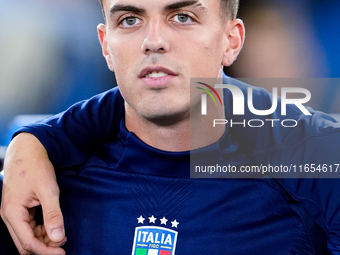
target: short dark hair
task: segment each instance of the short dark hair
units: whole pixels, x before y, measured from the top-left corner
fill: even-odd
[[[238,10],[239,6],[239,0],[220,0],[221,4],[221,9],[222,17],[226,17],[225,15],[229,16],[232,20],[236,19],[237,17]]]
[[[220,0],[221,2],[221,13],[223,18],[225,17],[229,17],[233,20],[236,19],[238,11],[239,5],[239,0]],[[103,0],[99,0],[103,10],[103,11],[105,17],[105,15],[103,7]]]

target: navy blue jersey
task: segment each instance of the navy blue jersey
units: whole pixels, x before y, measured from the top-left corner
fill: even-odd
[[[275,181],[269,178],[255,179],[189,179],[189,152],[175,153],[160,151],[145,144],[132,133],[128,132],[122,124],[117,142],[105,144],[85,163],[80,168],[58,170],[57,175],[61,193],[61,206],[63,210],[66,232],[68,239],[65,248],[68,254],[205,254],[238,254],[242,255],[257,254],[327,254],[325,232],[315,223],[306,226],[305,222],[312,222],[309,216],[303,211],[296,208],[296,201]],[[250,163],[239,148],[230,152],[230,144],[223,142],[230,137],[227,133],[219,144],[225,156],[231,153],[236,157],[245,159],[242,164]],[[220,155],[216,154],[215,161],[220,161]],[[204,154],[204,150],[199,151]]]
[[[328,248],[331,254],[338,254],[340,249],[340,200],[337,195],[340,191],[339,179],[272,179],[268,176],[256,179],[189,179],[190,153],[170,153],[157,150],[146,145],[119,123],[124,116],[123,101],[118,90],[113,89],[74,106],[64,113],[40,123],[22,128],[19,132],[23,131],[33,133],[45,146],[53,163],[58,167],[57,175],[61,191],[61,204],[65,219],[66,233],[69,240],[65,248],[77,254],[149,254],[204,254],[209,251],[220,254],[326,254],[326,235]],[[246,165],[315,164],[337,164],[340,138],[340,126],[331,118],[323,113],[311,110],[312,116],[305,116],[295,107],[289,104],[285,118],[297,120],[298,124],[296,128],[286,128],[280,125],[267,125],[260,128],[242,127],[230,127],[218,143],[198,150],[198,153],[217,155],[210,160],[238,166]],[[226,116],[240,122],[251,119],[283,119],[279,108],[270,116],[255,116],[246,109],[245,116],[232,116],[232,100],[230,91],[226,90],[224,96]],[[259,109],[270,109],[272,96],[263,89],[253,88],[254,108]],[[225,82],[236,84],[246,96],[250,86],[226,77]],[[211,153],[213,148],[218,153]]]

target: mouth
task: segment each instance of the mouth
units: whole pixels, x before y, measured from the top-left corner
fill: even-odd
[[[146,75],[145,77],[148,78],[157,78],[167,76],[168,74],[162,71],[158,72],[157,71],[153,71],[153,72]]]
[[[148,68],[144,68],[140,73],[138,77],[141,78],[159,78],[164,77],[169,75],[174,76],[176,76],[176,74],[172,71],[166,68],[162,67],[146,67]]]
[[[178,74],[166,68],[162,67],[147,67],[142,70],[138,76],[145,85],[149,88],[153,90],[160,90],[168,87],[168,86],[173,78],[174,79]]]

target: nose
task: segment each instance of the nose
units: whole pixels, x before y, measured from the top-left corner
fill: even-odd
[[[161,54],[165,53],[169,51],[169,42],[167,39],[167,33],[165,30],[165,25],[161,18],[155,18],[150,21],[146,30],[146,35],[142,45],[142,50],[144,54],[148,55],[152,53],[156,53]]]

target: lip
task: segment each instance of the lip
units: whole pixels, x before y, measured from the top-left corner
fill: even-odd
[[[175,76],[176,74],[172,71],[171,70],[164,67],[159,66],[157,67],[147,67],[141,70],[140,74],[137,76],[140,78],[146,78],[145,76],[149,73],[151,73],[155,71],[157,72],[161,72],[161,71],[168,74],[169,75]]]
[[[146,86],[152,89],[160,89],[166,87],[171,80],[177,76],[177,74],[169,69],[168,69],[164,67],[157,66],[159,67],[147,67],[142,70],[138,76]],[[161,77],[154,78],[152,77],[144,77],[148,74],[155,71],[167,73],[168,75]]]

